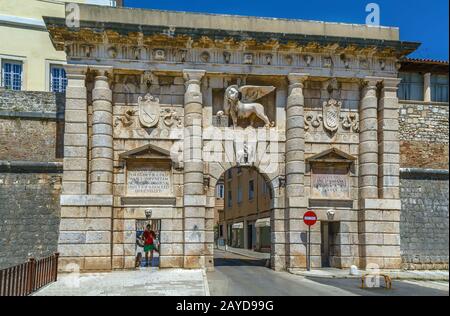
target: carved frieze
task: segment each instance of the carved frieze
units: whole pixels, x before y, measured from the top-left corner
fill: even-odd
[[[154,42],[155,46],[147,45],[153,41],[144,41],[141,47],[138,42],[134,45],[117,43],[113,45],[106,43],[96,43],[90,44],[73,42],[65,46],[69,58],[94,59],[101,59],[136,60],[152,62],[178,63],[183,62],[209,64],[230,64],[253,65],[284,67],[332,68],[336,70],[350,71],[355,70],[388,72],[393,73],[397,71],[396,66],[397,59],[390,57],[379,57],[362,51],[346,52],[339,52],[338,48],[333,55],[326,51],[311,47],[297,53],[293,52],[291,48],[283,51],[279,45],[266,50],[261,49],[266,46],[251,46],[241,45],[237,47],[226,45],[219,45],[215,41],[206,45],[193,45],[188,43],[178,46],[168,45],[163,49],[163,42],[159,41]]]

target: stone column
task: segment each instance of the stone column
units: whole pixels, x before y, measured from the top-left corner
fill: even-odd
[[[65,153],[63,183],[64,191],[60,198],[61,212],[60,232],[58,249],[60,253],[59,271],[90,271],[111,270],[111,260],[112,190],[111,186],[107,186],[109,190],[104,191],[88,190],[88,132],[87,91],[85,83],[86,67],[67,66],[68,82],[66,108]],[[108,98],[100,95],[108,95],[108,92],[93,90],[94,110],[100,108],[108,108],[111,112],[111,91]],[[90,175],[92,179],[95,170],[99,170],[99,164],[93,163]],[[94,112],[94,135],[99,132],[96,116]],[[106,89],[104,83],[96,84],[96,88]],[[100,156],[94,148],[93,153],[97,160]],[[108,102],[99,100],[110,100]]]
[[[374,201],[378,199],[378,98],[377,91],[380,78],[366,77],[362,82],[362,88],[360,108],[360,136],[358,169],[360,210],[358,214],[358,227],[360,247],[359,246],[360,267],[364,269],[371,263],[371,258],[375,257],[370,248],[374,244],[376,245],[378,236],[374,231],[376,224],[371,217],[375,210],[366,209],[366,200],[370,199]]]
[[[370,78],[362,96],[361,108],[360,167],[360,212],[359,223],[361,268],[397,269],[401,267],[399,227],[401,204],[399,197],[399,167],[398,110],[397,87],[400,80],[395,78],[387,79],[378,79]],[[373,80],[383,83],[380,99],[376,108],[376,115],[373,111],[377,103],[375,89],[370,89]],[[375,171],[372,167],[365,168],[366,164],[375,165],[375,157],[377,157],[377,191],[373,190],[373,179]],[[377,156],[373,152],[375,140],[374,129],[376,132]],[[368,106],[371,110],[365,116],[364,113]],[[370,135],[370,140],[363,133]],[[376,117],[376,124],[373,123]]]
[[[431,88],[431,73],[425,73],[424,76],[424,102],[430,102],[432,101]]]
[[[383,84],[378,112],[378,126],[379,168],[378,197],[385,199],[399,199],[400,153],[399,130],[399,106],[397,92],[399,84],[401,80],[396,78],[383,79]]]
[[[87,112],[87,90],[85,81],[86,79],[87,66],[66,65],[65,67],[68,83],[66,90],[65,121],[64,144],[64,170],[62,186],[62,195],[79,195],[87,193],[88,155],[87,152],[88,145]]]
[[[112,195],[113,171],[113,120],[112,97],[112,92],[110,88],[107,76],[111,73],[112,68],[96,68],[97,74],[95,78],[95,85],[92,93],[93,107],[92,130],[91,166],[90,173],[90,194],[97,195]]]
[[[301,239],[301,235],[308,229],[303,226],[302,219],[304,214],[308,206],[304,188],[305,160],[304,154],[305,150],[304,115],[304,97],[303,93],[304,83],[308,79],[308,74],[299,74],[293,73],[288,75],[289,83],[289,89],[287,102],[286,119],[286,164],[285,168],[286,178],[286,186],[285,190],[286,202],[286,213],[285,217],[286,237],[286,259],[287,268],[292,269],[306,268],[306,249],[305,245]],[[275,230],[278,225],[274,225]]]
[[[183,70],[186,88],[184,104],[184,118],[185,124],[184,147],[184,251],[184,268],[204,268],[206,265],[206,241],[205,228],[206,206],[206,195],[204,189],[204,172],[202,156],[202,123],[203,101],[201,90],[201,81],[206,71],[194,70]]]
[[[377,111],[378,107],[377,89],[377,85],[380,80],[381,79],[368,77],[363,81],[363,85],[360,108],[360,134],[359,157],[359,186],[360,198],[364,199],[369,198],[378,198],[378,115]]]

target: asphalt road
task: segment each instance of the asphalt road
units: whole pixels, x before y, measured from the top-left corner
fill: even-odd
[[[215,271],[207,274],[210,292],[212,296],[362,296],[441,296],[449,296],[448,283],[430,282],[417,282],[393,281],[393,290],[379,289],[360,289],[360,280],[350,279],[337,279],[307,278],[283,272],[276,272],[265,267],[265,260],[250,259],[234,254],[215,249]]]

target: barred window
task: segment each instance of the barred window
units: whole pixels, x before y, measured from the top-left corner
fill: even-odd
[[[445,75],[432,75],[431,78],[431,91],[432,101],[435,102],[449,102],[449,77]]]
[[[418,73],[413,73],[406,72],[398,74],[402,80],[399,87],[398,94],[398,98],[401,100],[407,100],[424,101],[424,79],[422,74]]]
[[[50,86],[50,91],[55,92],[60,92],[64,93],[66,91],[67,81],[66,73],[65,69],[61,66],[57,66],[53,65],[52,64],[50,73],[51,79],[50,77],[50,82],[51,88]]]
[[[6,60],[2,62],[2,84],[6,89],[17,90],[17,91],[22,90],[22,84],[23,66],[22,62],[18,61],[10,61]]]

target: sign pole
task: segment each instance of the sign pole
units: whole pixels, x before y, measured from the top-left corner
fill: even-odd
[[[315,225],[318,219],[316,214],[312,211],[309,211],[304,214],[303,220],[304,222],[308,227],[307,246],[307,259],[307,271],[311,271],[311,226]]]
[[[310,271],[311,269],[311,226],[308,226],[308,254],[307,259],[308,257],[307,271]]]

